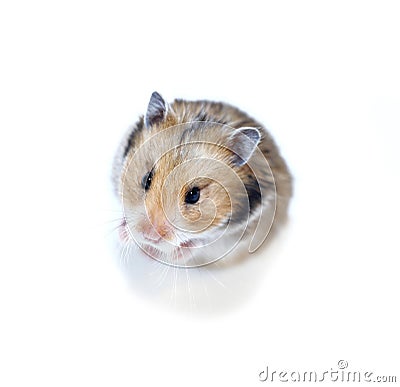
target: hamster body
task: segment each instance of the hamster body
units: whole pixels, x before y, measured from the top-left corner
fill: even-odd
[[[155,91],[151,97],[146,114],[139,119],[123,140],[115,158],[113,169],[113,179],[115,190],[121,200],[123,212],[120,228],[121,239],[135,245],[149,256],[166,263],[178,266],[197,266],[215,261],[233,251],[241,242],[251,239],[254,245],[248,251],[253,251],[263,242],[273,223],[284,220],[288,201],[291,195],[291,177],[285,162],[271,136],[262,125],[237,108],[221,102],[176,100],[169,104]]]

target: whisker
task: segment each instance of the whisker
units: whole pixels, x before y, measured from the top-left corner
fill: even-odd
[[[164,267],[163,269],[157,285],[156,288],[159,289],[164,282],[168,274],[170,267],[169,265],[163,265],[167,267]]]
[[[190,307],[192,309],[194,309],[195,305],[195,300],[194,295],[192,292],[190,284],[189,272],[187,271],[190,270],[186,267],[185,266],[186,279],[187,277],[188,292]]]
[[[205,265],[204,268],[207,273],[216,283],[222,287],[227,290],[228,289],[226,285],[215,277],[211,272]]]
[[[121,226],[120,224],[116,226],[109,230],[105,233],[104,238],[107,238],[108,237],[113,233],[118,230]]]
[[[126,266],[128,264],[128,260],[129,258],[131,245],[130,241],[125,241],[123,244],[123,245],[120,258],[120,263],[124,266]]]
[[[173,284],[173,292],[171,292],[171,295],[173,295],[174,306],[176,309],[177,303],[177,289],[178,273],[178,269],[175,265],[173,268],[174,269]]]

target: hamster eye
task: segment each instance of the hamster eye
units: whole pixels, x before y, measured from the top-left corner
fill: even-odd
[[[147,191],[150,188],[153,176],[153,171],[150,171],[143,176],[142,180],[142,184],[143,188]]]
[[[194,204],[199,200],[200,196],[200,190],[198,187],[194,187],[189,191],[187,192],[185,198],[185,202],[189,204]]]

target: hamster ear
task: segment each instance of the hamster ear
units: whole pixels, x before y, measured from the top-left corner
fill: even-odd
[[[157,92],[153,92],[150,99],[147,110],[145,118],[145,124],[148,129],[153,125],[162,121],[163,121],[166,116],[167,112],[167,105],[161,95]]]
[[[248,162],[257,147],[257,146],[261,139],[261,134],[259,130],[255,128],[249,127],[244,127],[237,129],[229,136],[228,141],[228,147],[234,154],[233,159],[233,163],[238,167],[242,166]]]

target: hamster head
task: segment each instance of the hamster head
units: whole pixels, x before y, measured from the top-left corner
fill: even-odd
[[[120,182],[120,189],[124,210],[123,235],[135,241],[148,255],[165,262],[179,264],[192,258],[202,252],[201,248],[218,243],[248,221],[250,215],[261,202],[259,185],[248,163],[253,156],[261,137],[260,132],[255,128],[246,127],[235,129],[225,124],[209,121],[186,121],[174,110],[173,106],[168,106],[158,93],[153,93],[145,116],[140,127],[134,133],[127,150]]]

